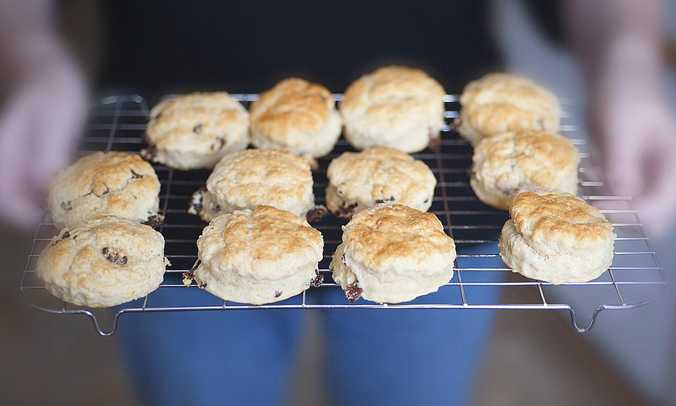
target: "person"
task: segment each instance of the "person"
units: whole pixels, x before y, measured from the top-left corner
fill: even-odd
[[[232,91],[258,91],[287,76],[296,75],[325,84],[334,91],[343,90],[350,81],[380,64],[397,63],[415,65],[428,71],[449,89],[458,91],[466,82],[498,67],[501,61],[489,35],[487,2],[362,2],[280,2],[204,3],[115,1],[103,4],[109,34],[103,46],[108,57],[99,76],[99,87],[136,87],[150,94],[190,88],[225,88]],[[614,193],[632,195],[647,227],[657,233],[670,223],[676,210],[675,196],[676,134],[661,85],[663,78],[660,50],[662,1],[574,0],[564,4],[573,52],[579,57],[591,95],[589,118],[602,159],[599,164]],[[193,313],[147,315],[125,319],[119,331],[132,376],[147,404],[270,404],[283,398],[291,363],[297,351],[305,315],[298,311],[263,312]],[[491,325],[492,312],[366,311],[324,311],[321,318],[326,340],[329,397],[337,404],[467,404],[470,385]],[[40,217],[40,195],[55,171],[64,165],[75,142],[87,103],[84,80],[55,32],[53,17],[55,5],[47,0],[0,1],[0,51],[6,96],[0,118],[0,216],[26,228]],[[482,293],[481,301],[497,300],[497,292]],[[157,297],[158,305],[172,297]]]

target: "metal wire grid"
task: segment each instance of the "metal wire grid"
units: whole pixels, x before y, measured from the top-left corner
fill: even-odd
[[[166,240],[165,254],[172,263],[159,289],[145,297],[110,310],[101,310],[79,307],[58,300],[48,294],[33,272],[37,257],[56,231],[47,214],[36,231],[20,285],[21,290],[33,307],[51,313],[87,316],[99,334],[105,336],[114,334],[123,315],[143,313],[178,311],[216,311],[254,309],[489,309],[512,310],[555,310],[568,312],[573,326],[579,333],[590,330],[603,310],[624,310],[644,305],[657,287],[665,283],[663,272],[635,211],[628,206],[630,198],[603,194],[603,182],[590,176],[584,165],[589,158],[584,140],[572,137],[582,156],[580,191],[584,198],[598,205],[613,224],[617,234],[614,263],[600,278],[592,282],[557,285],[526,279],[510,272],[500,260],[496,242],[507,213],[490,208],[478,201],[468,184],[468,169],[471,163],[471,147],[448,127],[443,129],[442,143],[438,151],[427,150],[413,155],[430,166],[438,181],[432,208],[456,242],[458,255],[453,279],[434,293],[405,304],[381,305],[360,300],[355,303],[348,303],[331,279],[328,264],[341,236],[342,221],[330,215],[313,224],[322,232],[325,242],[325,256],[319,267],[326,280],[319,288],[311,288],[302,294],[278,303],[256,306],[225,302],[193,286],[186,288],[181,282],[182,273],[190,270],[196,259],[196,240],[205,224],[187,212],[191,194],[205,183],[209,171],[176,171],[161,165],[154,166],[162,184],[161,209],[167,218],[159,228]],[[103,97],[95,107],[82,144],[82,153],[99,150],[139,151],[142,146],[149,111],[146,99],[137,95]],[[319,160],[320,170],[314,174],[316,202],[323,203],[326,184],[326,168],[331,159],[351,148],[342,139],[330,155]],[[559,299],[565,291],[594,300],[595,305],[589,309],[576,309]],[[458,105],[456,96],[448,95],[445,99],[447,110],[445,115],[449,123],[457,116]],[[246,105],[258,97],[253,94],[233,95]],[[574,135],[575,127],[564,123],[562,131]],[[503,295],[486,294],[489,289],[499,289]]]

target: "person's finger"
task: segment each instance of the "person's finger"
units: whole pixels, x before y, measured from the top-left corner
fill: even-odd
[[[603,177],[603,172],[602,167],[597,165],[591,164],[580,169],[581,172],[580,177],[582,181],[600,181]]]
[[[580,171],[580,176],[581,180],[594,181],[599,181],[603,179],[603,161],[601,158],[603,155],[601,151],[599,146],[595,140],[591,140],[588,144],[589,159],[587,165],[584,165]]]
[[[29,99],[22,95],[12,98],[0,116],[0,215],[13,224],[26,227],[38,221],[41,214],[40,209],[25,187],[26,172],[30,159],[25,143],[26,131],[26,126],[30,103]]]
[[[5,187],[0,187],[0,191],[7,197],[0,198],[0,216],[8,222],[22,228],[29,228],[37,224],[40,220],[44,212],[41,208],[37,206],[29,193],[25,193],[20,190],[9,190]]]
[[[639,217],[646,230],[653,235],[661,235],[673,224],[676,204],[676,198],[674,198],[674,186],[663,184],[653,193],[649,195],[637,198],[634,205],[639,213]]]
[[[604,143],[603,160],[603,168],[605,177],[612,192],[618,195],[633,196],[640,193],[642,187],[641,158],[643,151],[642,144],[638,142],[638,136],[632,128],[625,128],[617,131],[629,132],[624,134],[609,135]]]
[[[649,233],[656,236],[662,235],[666,231],[673,225],[676,215],[676,186],[667,172],[666,176],[662,175],[660,181],[654,185],[654,189],[649,193],[636,198],[634,205],[638,211],[641,221]],[[667,170],[673,173],[676,171],[676,165],[671,164]]]
[[[645,169],[646,181],[646,187],[641,195],[636,197],[634,205],[647,229],[653,234],[660,234],[673,224],[676,213],[676,179],[673,175],[676,171],[676,143],[672,138],[675,132],[667,123],[658,128],[651,145],[647,148],[643,165]]]
[[[29,139],[36,164],[31,166],[29,173],[29,183],[38,189],[45,189],[58,170],[64,167],[75,146],[75,142],[80,132],[80,127],[85,115],[85,99],[83,93],[76,83],[71,83],[66,79],[59,79],[57,83],[48,84],[51,93],[59,94],[60,103],[56,104],[51,100],[42,98],[39,103],[35,103],[32,107],[36,118],[32,121]]]

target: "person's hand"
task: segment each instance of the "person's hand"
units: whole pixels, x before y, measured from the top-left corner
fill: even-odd
[[[601,167],[612,193],[633,197],[632,206],[638,210],[640,219],[649,232],[659,235],[674,223],[676,212],[676,126],[668,104],[650,73],[630,69],[625,66],[619,66],[606,72],[591,105],[591,110],[596,139],[601,155]]]
[[[48,49],[43,52],[34,53],[10,62],[12,73],[4,78],[11,87],[0,111],[0,218],[20,227],[28,227],[38,221],[43,211],[44,193],[49,182],[56,172],[66,164],[79,132],[86,110],[85,88],[80,74],[72,62],[61,49]]]

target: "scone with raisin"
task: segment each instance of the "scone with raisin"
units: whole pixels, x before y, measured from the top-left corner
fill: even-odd
[[[561,193],[545,193],[523,192],[515,197],[510,210],[511,219],[506,222],[503,228],[499,242],[500,254],[505,264],[511,267],[513,271],[530,278],[549,282],[555,284],[585,282],[596,279],[612,265],[615,233],[612,226],[599,210],[573,195]]]
[[[242,104],[223,91],[211,93],[196,93],[178,96],[162,101],[152,109],[146,135],[149,146],[142,153],[146,158],[173,168],[184,170],[203,168],[212,168],[225,154],[245,149],[249,141],[249,116]]]
[[[330,92],[323,86],[296,78],[290,78],[280,82],[271,89],[261,94],[259,99],[252,104],[250,112],[251,116],[251,137],[253,145],[261,149],[275,149],[286,150],[310,158],[317,158],[328,154],[332,149],[340,135],[341,129],[341,119],[335,108],[334,100]]]
[[[579,153],[569,140],[562,136],[536,130],[517,130],[481,139],[474,148],[473,163],[470,181],[472,188],[482,202],[499,209],[508,210],[515,195],[521,191],[560,192],[577,194]]]
[[[439,140],[439,131],[444,127],[444,90],[440,84],[421,70],[399,66],[387,66],[379,69],[358,79],[348,87],[340,104],[340,110],[345,126],[345,137],[356,149],[363,149],[374,146],[385,146],[398,149],[405,152],[417,152],[426,148],[430,142],[434,143]]]
[[[456,254],[454,240],[444,232],[443,225],[434,214],[421,211],[401,205],[375,207],[356,214],[343,229],[342,243],[337,248],[330,264],[333,278],[344,290],[348,300],[353,301],[360,297],[380,303],[396,303],[409,301],[419,296],[437,291],[443,285],[451,280]]]
[[[46,288],[53,295],[67,302],[78,305],[92,307],[112,307],[145,296],[158,288],[162,281],[167,262],[164,256],[164,237],[151,227],[116,217],[101,217],[79,225],[73,228],[63,229],[42,252],[38,260],[36,272],[39,279],[43,281]]]
[[[200,287],[225,300],[258,305],[280,301],[301,293],[312,285],[321,284],[321,275],[318,271],[318,264],[323,256],[323,239],[321,233],[309,225],[306,220],[292,213],[267,206],[260,206],[252,210],[244,210],[220,215],[211,221],[197,241],[199,264],[191,276]]]
[[[426,212],[432,204],[436,180],[431,170],[422,162],[401,151],[386,147],[373,147],[358,153],[347,152],[332,161],[328,168],[327,175],[329,182],[326,192],[326,204],[328,209],[337,216],[349,218],[355,213],[379,204],[391,204],[396,203],[408,206]]]
[[[492,73],[468,84],[460,97],[461,109],[459,118],[455,121],[455,126],[459,133],[471,143],[476,144],[481,138],[508,131],[523,130],[538,130],[558,134],[560,117],[560,103],[554,94],[530,80],[516,75],[501,73]]]
[[[71,227],[96,217],[112,215],[140,222],[154,222],[158,217],[160,183],[154,169],[137,154],[122,152],[97,152],[83,157],[60,173],[53,182],[49,190],[48,203],[52,218],[57,226]]]
[[[207,180],[206,189],[195,193],[189,212],[200,215],[205,221],[209,221],[216,215],[244,209],[252,209],[260,205],[266,205],[291,212],[304,217],[308,211],[314,208],[313,182],[311,169],[308,160],[285,151],[271,150],[246,150],[228,155],[219,162]]]

